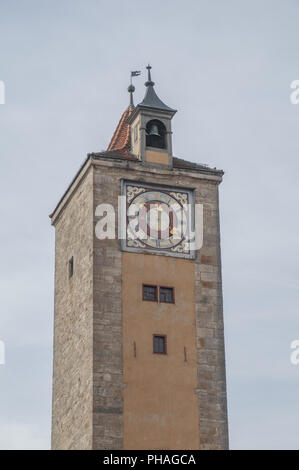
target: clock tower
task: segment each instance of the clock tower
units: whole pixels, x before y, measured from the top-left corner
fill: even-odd
[[[106,151],[89,154],[51,215],[51,221],[55,228],[55,289],[52,442],[53,449],[226,449],[228,442],[220,243],[218,188],[223,176],[223,171],[173,156],[171,123],[176,110],[166,105],[157,97],[148,65],[145,98],[135,107],[133,103],[134,86],[130,85],[130,104],[123,114]]]

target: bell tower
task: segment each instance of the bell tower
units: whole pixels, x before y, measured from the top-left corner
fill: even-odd
[[[172,140],[171,121],[176,111],[162,102],[157,95],[154,88],[155,83],[151,80],[151,66],[147,65],[148,79],[145,84],[147,89],[143,101],[135,108],[128,121],[131,128],[131,145],[132,151],[143,163],[152,164],[165,165],[172,168]]]
[[[227,411],[219,213],[219,186],[225,173],[221,170],[173,156],[171,122],[176,111],[163,103],[157,96],[148,65],[145,98],[135,107],[133,101],[133,84],[129,86],[130,103],[121,116],[106,151],[89,153],[50,216],[55,230],[55,287],[52,436],[52,449],[228,449]],[[109,212],[109,230],[99,233],[99,228],[108,226],[103,220]],[[198,239],[199,228],[201,243],[192,246],[191,235]],[[198,207],[202,216],[196,220]]]

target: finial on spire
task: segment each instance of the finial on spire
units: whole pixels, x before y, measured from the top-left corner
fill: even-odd
[[[173,114],[177,111],[169,107],[164,103],[160,100],[155,91],[154,87],[155,83],[152,81],[151,74],[151,69],[152,67],[148,64],[146,68],[148,72],[148,79],[145,83],[146,88],[147,87],[146,91],[145,96],[142,102],[138,104],[138,107],[145,107],[158,109],[170,112]]]
[[[148,66],[146,68],[148,71],[148,80],[145,84],[145,86],[154,86],[155,84],[151,79],[151,68],[152,68],[149,63]]]
[[[135,90],[135,88],[133,84],[130,84],[128,88],[128,92],[130,93],[130,104],[129,106],[133,108],[134,106],[133,98],[133,94]]]

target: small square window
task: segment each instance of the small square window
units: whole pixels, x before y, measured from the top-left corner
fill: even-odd
[[[159,300],[157,298],[157,286],[145,285],[143,285],[143,300],[155,301]]]
[[[160,302],[170,303],[174,303],[174,289],[172,288],[164,287],[160,287]]]
[[[153,338],[153,352],[157,354],[165,354],[167,353],[166,346],[166,336],[164,335],[154,335]]]
[[[74,261],[73,257],[71,257],[68,264],[69,272],[69,277],[70,279],[73,275],[74,269]]]

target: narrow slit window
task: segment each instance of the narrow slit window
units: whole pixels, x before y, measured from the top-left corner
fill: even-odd
[[[160,302],[170,303],[174,303],[174,290],[173,288],[165,287],[160,287]]]
[[[158,300],[157,295],[157,286],[147,285],[143,285],[143,300],[153,301],[157,301]]]
[[[73,275],[74,271],[74,261],[73,256],[72,256],[69,261],[68,265],[69,271],[69,277],[70,279]]]
[[[157,354],[166,354],[167,352],[166,336],[164,335],[154,335],[153,338],[153,352]]]

